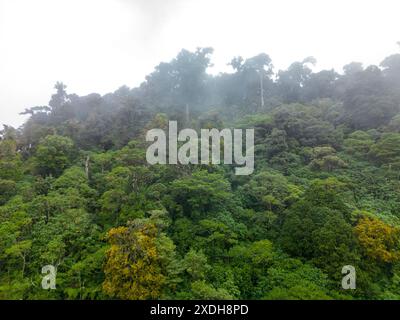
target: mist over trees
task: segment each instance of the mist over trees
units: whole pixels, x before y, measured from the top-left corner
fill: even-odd
[[[351,61],[340,74],[333,70],[312,71],[317,59],[311,57],[292,63],[287,70],[275,70],[271,57],[265,53],[247,58],[238,56],[229,61],[232,72],[212,75],[207,72],[212,60],[213,48],[199,48],[193,52],[182,50],[172,61],[160,63],[138,88],[123,87],[103,96],[95,93],[85,96],[70,93],[65,83],[58,82],[47,106],[31,106],[22,113],[31,116],[21,128],[5,126],[0,135],[0,299],[317,299],[400,299],[400,79],[400,54],[389,55],[379,66],[367,66]],[[145,132],[153,128],[166,128],[169,120],[177,120],[180,128],[255,128],[255,171],[251,176],[235,177],[232,167],[224,165],[148,165],[145,156],[146,149]],[[41,289],[41,268],[49,263],[57,267],[57,289],[48,291]],[[357,290],[343,290],[341,268],[352,264],[357,270]]]

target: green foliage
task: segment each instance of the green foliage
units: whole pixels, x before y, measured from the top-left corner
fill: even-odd
[[[211,173],[211,174],[204,170],[200,170],[187,177],[173,181],[170,186],[170,194],[174,201],[173,211],[177,214],[199,218],[211,212],[217,212],[229,206],[232,202],[232,197],[230,193],[230,185],[221,174]]]
[[[104,268],[105,278],[103,285],[104,291],[111,296],[123,299],[136,299],[157,298],[161,296],[165,286],[172,284],[177,281],[168,281],[168,277],[175,277],[177,274],[171,266],[174,262],[174,251],[175,247],[168,237],[159,232],[159,223],[156,212],[148,219],[142,220],[138,219],[129,224],[128,227],[120,227],[109,230],[107,234],[107,238],[111,246],[106,253],[106,263]]]
[[[71,139],[64,137],[56,135],[51,135],[53,136],[48,136],[43,139],[38,146],[36,151],[35,158],[36,169],[38,173],[45,176],[48,175],[58,176],[71,164],[74,154],[73,143]]]
[[[271,58],[265,52],[249,58],[235,57],[230,64],[234,72],[211,75],[206,72],[211,63],[212,48],[200,48],[193,52],[183,50],[169,62],[159,64],[138,88],[122,87],[110,94],[81,96],[67,93],[64,83],[57,83],[49,105],[27,108],[24,113],[31,116],[21,129],[5,126],[0,132],[0,299],[336,299],[400,299],[400,175],[399,54],[385,58],[380,67],[370,66],[365,69],[358,62],[345,66],[343,76],[332,70],[312,71],[313,58],[308,58],[274,74]],[[147,165],[145,133],[152,128],[166,129],[169,120],[178,120],[179,128],[255,128],[255,172],[249,176],[235,176],[231,167],[210,165]],[[46,291],[41,288],[41,267],[52,263],[57,269],[57,289]],[[342,268],[345,264],[356,267],[357,289],[348,291],[341,288]]]
[[[386,133],[382,135],[382,136],[375,145],[371,146],[370,155],[378,164],[383,164],[388,165],[393,167],[393,169],[397,169],[400,164],[400,134],[396,133]]]
[[[322,170],[331,171],[335,169],[344,168],[348,165],[336,155],[336,150],[331,147],[314,147],[312,153],[312,160],[310,164],[310,167],[315,170]]]
[[[354,131],[354,132],[350,134],[346,140],[344,142],[344,147],[345,151],[351,154],[361,158],[361,157],[365,157],[369,152],[374,142],[373,138],[367,132],[363,131]]]
[[[226,289],[222,288],[217,288],[219,289],[214,288],[211,284],[208,284],[204,281],[197,281],[193,282],[191,287],[192,295],[191,299],[210,300],[232,300],[234,297],[231,295],[229,293]]]

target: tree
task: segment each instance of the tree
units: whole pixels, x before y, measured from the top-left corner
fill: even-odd
[[[226,92],[225,101],[240,105],[247,105],[247,109],[251,106],[251,111],[263,110],[265,106],[265,102],[266,94],[271,95],[273,86],[271,78],[273,74],[273,67],[271,58],[265,53],[261,53],[245,60],[241,56],[233,58],[229,64],[235,71],[235,73],[230,75],[224,75],[230,80],[225,80],[231,85],[228,87],[220,87],[219,91],[223,93]]]
[[[37,148],[35,155],[35,165],[37,170],[39,174],[45,176],[49,175],[58,176],[71,164],[74,157],[75,157],[74,151],[74,145],[71,139],[64,137],[56,135],[53,135],[43,138]]]
[[[289,150],[289,148],[287,142],[287,135],[286,131],[277,129],[278,128],[274,128],[271,133],[267,138],[266,140],[267,144],[267,148],[266,149],[268,157],[271,158],[283,152],[285,152]]]
[[[379,67],[352,63],[345,66],[343,76],[332,70],[311,71],[314,58],[296,62],[275,76],[271,58],[265,53],[246,59],[237,56],[231,62],[233,73],[209,74],[211,48],[200,48],[192,52],[183,49],[172,61],[159,64],[140,87],[132,88],[125,86],[105,95],[94,93],[84,96],[67,93],[64,85],[59,82],[48,106],[27,107],[23,114],[31,116],[19,130],[6,125],[0,132],[0,299],[337,299],[400,299],[400,174],[399,54],[388,56]],[[255,128],[255,173],[248,176],[238,176],[228,165],[149,165],[146,160],[145,132],[153,128],[168,129],[168,120],[178,120],[182,128]],[[57,290],[42,290],[40,268],[51,263],[57,269]],[[342,269],[346,264],[356,267],[357,289],[345,291],[341,286]]]
[[[281,236],[280,243],[283,249],[288,253],[294,256],[299,256],[314,262],[319,267],[335,279],[339,276],[337,272],[338,268],[343,265],[343,261],[351,261],[355,265],[359,258],[356,248],[356,243],[350,223],[350,207],[346,202],[349,198],[344,189],[344,185],[332,177],[325,180],[316,180],[309,188],[302,199],[291,207],[285,215],[281,229]],[[340,233],[337,232],[339,227]]]
[[[21,209],[20,199],[16,199],[14,203],[10,203],[9,206],[1,207],[0,214],[0,261],[3,261],[4,265],[0,269],[6,267],[7,269],[3,269],[3,272],[8,269],[8,272],[12,272],[14,268],[12,266],[17,265],[20,271],[19,278],[23,278],[25,274],[25,270],[28,262],[28,256],[31,250],[32,242],[29,238],[29,232],[32,225],[32,220],[26,212]]]
[[[316,61],[314,57],[309,57],[300,62],[296,62],[291,64],[287,70],[278,72],[278,76],[277,83],[278,91],[282,98],[285,103],[289,103],[301,101],[302,88],[310,78],[312,71],[308,65],[315,65]]]
[[[335,130],[334,125],[323,119],[321,112],[321,108],[314,106],[309,106],[298,104],[291,104],[289,105],[283,105],[275,109],[273,113],[274,117],[274,124],[277,128],[286,132],[287,136],[287,141],[296,141],[303,146],[310,146],[314,147],[324,145],[329,145],[334,146],[340,145],[341,139],[341,131]]]
[[[217,212],[221,209],[225,209],[233,204],[231,195],[230,194],[230,185],[221,174],[213,173],[209,173],[204,170],[200,170],[187,177],[173,181],[170,186],[170,193],[174,200],[173,208],[171,208],[176,214],[181,215],[189,216],[193,219],[197,219],[208,215],[212,212]]]
[[[174,246],[161,232],[159,222],[156,215],[147,220],[143,220],[137,219],[125,226],[113,228],[107,233],[107,237],[110,247],[106,253],[106,263],[104,267],[105,279],[103,285],[103,289],[108,295],[122,299],[155,299],[161,297],[165,286],[168,282],[171,260],[173,254]],[[165,241],[170,242],[166,247]]]
[[[360,157],[365,157],[369,152],[374,142],[373,138],[367,132],[363,131],[354,131],[354,132],[350,134],[346,140],[344,142],[344,147],[346,152],[353,155]]]
[[[139,299],[156,298],[160,297],[162,285],[165,281],[165,277],[161,273],[155,243],[155,238],[157,230],[154,225],[146,225],[137,230],[130,231],[127,227],[120,227],[111,229],[107,234],[107,238],[111,245],[110,249],[107,252],[107,261],[104,270],[106,278],[103,284],[103,288],[107,294],[123,299]]]
[[[5,250],[6,255],[14,257],[14,256],[22,259],[22,268],[21,272],[23,278],[24,276],[27,259],[27,255],[31,249],[32,245],[32,241],[30,240],[23,240],[13,245]]]
[[[400,54],[395,54],[386,58],[382,61],[380,65],[383,69],[383,74],[385,78],[385,83],[391,92],[391,94],[395,96],[397,101],[400,103],[400,96],[398,90],[400,86]]]
[[[381,137],[376,144],[371,147],[369,154],[370,157],[379,164],[387,164],[393,166],[393,168],[397,168],[399,166],[400,156],[400,134],[396,133],[384,133]]]
[[[297,199],[301,192],[296,186],[290,184],[284,176],[279,173],[272,173],[266,172],[261,172],[256,175],[247,183],[239,187],[238,194],[243,199],[243,203],[246,207],[254,209],[258,211],[268,210],[271,211],[279,211],[292,203]]]
[[[313,159],[310,164],[310,167],[315,170],[322,170],[331,171],[340,168],[344,168],[348,165],[336,155],[336,150],[331,147],[317,147],[313,148],[313,152],[312,159]]]
[[[175,117],[187,123],[190,118],[191,109],[198,106],[204,98],[205,88],[205,82],[207,77],[206,70],[210,65],[210,56],[213,52],[213,48],[198,48],[194,53],[184,49],[178,53],[177,57],[168,63],[162,63],[158,65],[153,73],[146,77],[146,82],[141,85],[145,99],[152,107],[159,105],[166,107],[171,107],[175,104],[178,108],[175,112]]]
[[[207,284],[204,280],[199,280],[194,282],[193,281],[191,288],[192,294],[192,298],[194,299],[209,300],[231,300],[234,298],[226,289],[222,288],[215,288],[211,284]]]
[[[319,98],[334,98],[335,94],[335,89],[336,81],[339,76],[334,70],[324,70],[317,73],[312,73],[306,81],[305,80],[303,91],[303,97],[305,101],[312,101]]]
[[[50,107],[51,107],[53,112],[58,111],[68,100],[68,96],[65,89],[68,87],[61,82],[57,82],[53,88],[57,90],[56,94],[52,95],[51,99],[49,103]]]
[[[241,70],[248,73],[255,71],[258,75],[259,79],[259,83],[260,107],[264,109],[264,81],[269,80],[272,73],[272,68],[273,68],[271,63],[272,61],[268,55],[264,53],[258,55],[251,58],[247,59],[241,68]]]
[[[207,264],[207,256],[201,251],[197,251],[193,249],[191,249],[185,256],[183,260],[183,265],[185,269],[190,275],[193,280],[200,280],[205,278],[207,272],[210,268],[210,265]]]
[[[6,180],[0,179],[0,205],[2,205],[6,203],[12,196],[16,195],[17,187],[16,189],[16,184],[14,181],[10,180]]]
[[[23,173],[23,169],[22,162],[20,154],[18,154],[17,149],[17,144],[15,140],[7,139],[0,141],[0,179],[11,180],[16,182],[22,178]]]
[[[351,76],[345,90],[343,98],[344,110],[343,118],[353,129],[366,129],[375,128],[387,124],[390,120],[399,110],[399,104],[394,97],[389,94],[388,90],[385,86],[384,78],[381,70],[375,66],[371,66],[361,72],[358,72]]]
[[[400,242],[400,229],[386,224],[378,219],[370,217],[361,217],[354,229],[354,231],[366,255],[372,259],[375,260],[388,263],[391,262],[400,261],[400,252],[399,248]]]

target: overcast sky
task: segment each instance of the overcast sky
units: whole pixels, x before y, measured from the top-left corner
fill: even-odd
[[[94,92],[103,94],[114,91],[123,84],[134,87],[141,83],[159,62],[171,60],[183,47],[192,50],[200,46],[212,46],[215,50],[213,57],[213,73],[229,70],[226,66],[233,56],[240,55],[246,58],[264,51],[270,55],[277,70],[286,68],[292,62],[312,55],[318,59],[317,69],[334,69],[341,71],[342,66],[352,61],[359,61],[367,64],[378,64],[385,56],[400,51],[396,42],[400,40],[400,2],[395,0],[168,0],[0,0],[0,122],[17,126],[25,119],[17,114],[27,107],[47,105],[55,82],[62,81],[68,86],[67,92],[84,95]]]

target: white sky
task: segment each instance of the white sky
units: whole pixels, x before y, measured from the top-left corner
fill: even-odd
[[[233,56],[240,55],[246,58],[264,51],[270,55],[277,70],[285,68],[291,63],[311,55],[318,59],[317,69],[335,69],[340,72],[342,66],[355,60],[369,64],[378,64],[386,56],[399,51],[396,41],[400,41],[400,1],[396,0],[0,0],[0,124],[21,125],[24,119],[19,113],[27,107],[47,105],[55,82],[62,81],[68,85],[68,92],[83,95],[95,92],[103,94],[114,91],[122,85],[138,86],[160,61],[170,61],[183,47],[192,50],[199,46],[212,46],[215,50],[213,57],[214,73],[227,70],[226,64]]]

